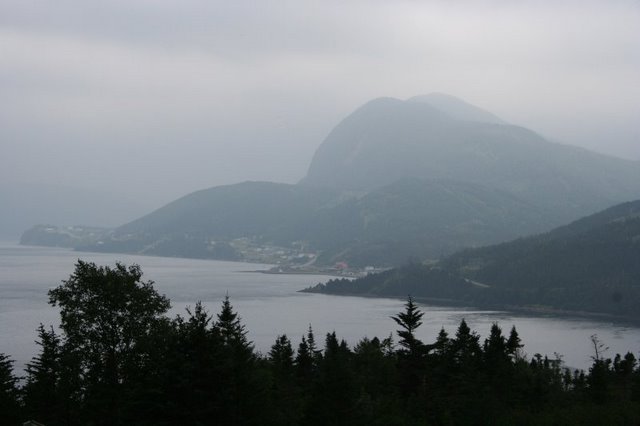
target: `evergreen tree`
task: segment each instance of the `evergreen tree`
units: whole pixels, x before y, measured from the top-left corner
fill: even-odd
[[[521,340],[514,324],[511,329],[509,337],[506,343],[507,354],[514,359],[518,359],[520,356],[519,352],[522,347]]]
[[[253,349],[253,344],[247,338],[247,332],[238,315],[233,308],[227,295],[222,304],[221,310],[217,317],[215,328],[219,333],[222,343],[222,357],[219,364],[224,374],[220,388],[221,396],[224,395],[221,405],[224,410],[222,417],[218,419],[220,423],[225,423],[237,425],[250,424],[261,424],[265,421],[262,414],[266,410],[269,381],[259,375],[258,360]]]
[[[301,341],[298,347],[296,357],[294,362],[295,366],[296,374],[298,381],[301,386],[307,387],[311,384],[311,379],[314,369],[314,362],[313,357],[305,336],[302,336]]]
[[[227,373],[224,369],[224,357],[220,333],[214,325],[212,316],[206,311],[201,302],[197,302],[194,309],[187,308],[187,318],[178,316],[167,331],[169,338],[166,344],[166,354],[158,360],[159,391],[164,399],[158,408],[159,412],[152,413],[153,417],[159,418],[168,424],[188,423],[193,424],[207,424],[211,418],[222,418],[225,411],[223,407],[227,403],[225,394],[220,391]]]
[[[483,394],[478,393],[479,377],[482,371],[482,353],[479,342],[479,336],[469,328],[464,318],[460,324],[451,343],[451,357],[448,366],[451,377],[452,394],[460,397],[449,401],[452,405],[448,408],[455,414],[461,424],[471,423],[475,416],[486,413],[483,409],[481,400],[477,397]]]
[[[449,338],[447,333],[444,328],[441,328],[436,341],[433,346],[435,354],[436,355],[442,358],[447,356],[450,351],[451,341]]]
[[[307,343],[309,348],[309,352],[314,360],[314,364],[317,366],[318,362],[322,357],[322,350],[318,349],[315,339],[315,336],[311,324],[309,324],[307,334]]]
[[[471,368],[475,368],[475,364],[481,355],[481,351],[479,343],[479,336],[469,328],[465,320],[462,319],[452,343],[452,348],[454,360],[459,366],[463,366]]]
[[[361,392],[366,394],[370,398],[374,398],[379,395],[390,391],[395,383],[393,378],[395,374],[395,357],[389,352],[386,346],[389,342],[381,341],[376,337],[372,339],[364,338],[360,340],[353,350],[354,358],[354,367],[358,374],[358,381],[361,388]]]
[[[410,296],[405,304],[405,311],[391,317],[401,328],[397,333],[399,337],[399,344],[401,348],[398,352],[399,357],[398,364],[400,386],[402,394],[406,396],[419,394],[424,392],[425,376],[425,363],[424,357],[427,351],[425,346],[415,335],[415,331],[419,328],[422,323],[421,319],[424,315],[413,302]]]
[[[610,359],[596,358],[594,357],[593,363],[589,370],[589,375],[587,381],[589,388],[589,392],[594,402],[599,403],[603,403],[607,401],[609,388],[610,388],[610,373],[611,361]]]
[[[234,311],[227,294],[222,304],[222,309],[217,315],[217,319],[216,326],[220,333],[223,343],[229,347],[244,351],[245,353],[252,352],[253,348],[252,343],[247,340],[247,332],[238,315],[235,311]]]
[[[618,363],[618,373],[623,377],[630,377],[633,373],[636,367],[637,363],[635,356],[631,352],[627,352],[622,360]]]
[[[320,425],[349,425],[353,423],[352,412],[356,392],[351,361],[352,354],[345,341],[338,342],[335,331],[326,335],[324,354],[319,367],[318,378],[313,394],[314,401],[305,423]]]
[[[27,380],[24,389],[24,404],[29,418],[37,420],[48,425],[54,425],[63,424],[69,416],[65,412],[66,401],[72,396],[63,394],[61,383],[62,368],[61,363],[61,355],[62,347],[59,336],[55,332],[52,326],[47,330],[42,323],[38,328],[38,338],[36,342],[41,348],[39,355],[33,358],[31,362],[26,365]]]
[[[284,334],[277,337],[276,340],[269,353],[269,359],[274,370],[277,374],[286,376],[290,375],[293,369],[293,357],[294,353],[289,339]]]
[[[18,381],[13,372],[13,360],[3,353],[0,353],[0,415],[3,422],[8,425],[17,424],[20,419],[19,391],[17,385]]]
[[[309,324],[306,336],[303,336],[299,345],[295,361],[296,370],[299,383],[304,388],[308,389],[312,384],[311,382],[313,377],[317,372],[319,364],[322,359],[322,351],[318,349],[315,340],[315,338],[311,324]]]
[[[424,315],[413,302],[413,301],[410,295],[407,302],[405,305],[405,312],[402,312],[395,316],[390,317],[402,328],[396,332],[400,338],[399,343],[410,357],[418,357],[423,353],[424,347],[423,343],[415,337],[415,331],[422,323],[421,319]]]
[[[294,380],[294,362],[293,357],[294,353],[290,341],[285,334],[277,337],[269,353],[269,362],[273,376],[272,397],[273,401],[272,405],[273,413],[270,420],[273,424],[282,425],[294,425],[298,424],[302,416],[303,399]]]
[[[484,357],[488,368],[492,370],[500,368],[509,361],[509,356],[507,348],[507,341],[503,335],[501,329],[497,323],[493,323],[491,327],[489,337],[485,340],[483,350]]]

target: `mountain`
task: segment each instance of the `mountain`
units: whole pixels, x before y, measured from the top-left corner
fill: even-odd
[[[490,189],[470,183],[451,181],[430,181],[414,178],[406,178],[372,191],[363,196],[350,198],[332,207],[320,209],[309,223],[305,237],[323,252],[321,259],[329,265],[342,260],[354,265],[399,265],[412,258],[437,258],[465,247],[475,247],[497,242],[547,229],[546,214],[533,205],[524,202],[503,191]]]
[[[97,251],[128,252],[168,256],[238,260],[249,260],[228,243],[233,239],[249,239],[253,245],[290,245],[300,239],[309,220],[318,209],[337,198],[335,191],[303,188],[295,185],[266,182],[246,182],[238,184],[215,187],[191,193],[140,218],[119,227],[104,236],[97,242],[91,242],[75,248]]]
[[[448,96],[431,94],[404,101],[390,98],[375,99],[356,110],[335,127],[316,151],[306,176],[300,183],[306,186],[335,188],[341,190],[369,191],[407,177],[435,180],[445,179],[472,183],[507,192],[520,199],[550,212],[549,225],[555,226],[623,201],[640,197],[640,163],[597,154],[581,148],[549,142],[536,133],[524,128],[507,124],[492,114]]]
[[[49,226],[32,228],[25,241],[70,244],[77,248],[177,256],[249,260],[267,263],[313,254],[317,264],[328,265],[345,262],[352,266],[396,266],[410,259],[437,259],[466,247],[478,247],[544,231],[625,200],[640,198],[640,163],[623,160],[552,142],[529,130],[508,124],[491,113],[447,94],[429,94],[404,101],[391,98],[374,99],[355,111],[332,130],[315,154],[306,177],[297,185],[262,182],[249,182],[212,188],[192,193],[101,236],[91,229],[57,230]],[[269,246],[267,258],[256,255]]]
[[[487,111],[470,104],[460,99],[450,95],[441,93],[431,93],[429,94],[416,96],[408,99],[408,102],[424,103],[430,105],[455,119],[464,121],[479,122],[507,125],[507,123],[495,115]]]
[[[297,231],[316,210],[333,200],[337,196],[335,191],[323,189],[307,189],[295,185],[266,182],[245,182],[239,184],[214,187],[189,194],[153,212],[116,229],[116,235],[141,233],[154,234],[204,233],[225,238],[247,237],[260,236],[278,241],[289,241]]]
[[[640,291],[640,200],[618,205],[544,234],[494,246],[479,249],[463,251],[448,258],[442,264],[445,269],[459,273],[469,279],[514,292],[514,294],[524,294],[534,288],[540,301],[551,301],[555,298],[574,298],[583,302],[596,303],[604,299],[625,305],[622,300],[631,295],[626,291]]]
[[[309,291],[339,294],[343,293],[404,297],[409,293],[417,297],[443,298],[464,303],[502,307],[507,306],[534,306],[576,311],[586,311],[640,318],[640,222],[640,200],[618,205],[546,233],[482,248],[464,250],[431,265],[410,265],[353,281],[333,281]]]
[[[353,266],[380,265],[398,265],[413,257],[438,257],[464,247],[483,245],[546,229],[545,215],[534,206],[524,203],[508,194],[467,183],[444,181],[427,181],[407,178],[360,196],[344,194],[325,189],[264,182],[253,182],[217,187],[192,193],[134,221],[117,228],[96,243],[95,237],[85,249],[104,251],[124,251],[178,256],[187,251],[191,257],[214,257],[209,241],[221,243],[246,238],[257,244],[289,247],[299,241],[310,250],[321,252],[319,263],[330,265],[344,260]],[[78,241],[60,232],[55,232],[55,238],[37,227],[24,235],[24,241]],[[243,258],[237,254],[225,258]]]

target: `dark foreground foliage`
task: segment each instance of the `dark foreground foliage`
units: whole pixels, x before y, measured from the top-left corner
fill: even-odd
[[[410,298],[405,310],[392,318],[399,325],[397,345],[392,339],[364,338],[352,348],[331,332],[320,343],[309,326],[296,348],[287,336],[278,336],[267,355],[256,353],[238,316],[226,298],[218,315],[210,315],[199,302],[183,317],[167,318],[168,300],[155,292],[151,282],[142,282],[139,266],[98,267],[94,264],[79,262],[72,277],[50,293],[50,302],[61,307],[61,334],[43,326],[38,329],[40,352],[28,366],[23,386],[19,385],[8,358],[0,354],[0,424],[14,425],[31,418],[48,426],[63,425],[519,425],[623,425],[640,423],[640,369],[632,353],[610,359],[602,357],[603,346],[594,335],[594,362],[588,372],[565,370],[559,360],[536,355],[530,360],[522,356],[522,345],[514,327],[507,337],[496,323],[484,341],[462,321],[453,337],[442,330],[433,343],[424,343],[414,335],[423,315]]]

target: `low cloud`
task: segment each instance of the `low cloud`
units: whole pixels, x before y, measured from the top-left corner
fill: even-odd
[[[163,200],[203,187],[249,179],[295,182],[302,177],[315,149],[332,126],[361,103],[378,96],[408,97],[433,91],[448,92],[487,109],[512,122],[530,127],[553,139],[628,158],[640,159],[639,132],[640,96],[640,7],[636,1],[590,2],[563,1],[541,6],[540,2],[288,1],[279,2],[143,1],[63,1],[47,3],[23,0],[3,2],[0,8],[0,91],[6,101],[0,104],[0,125],[3,129],[0,179],[7,181],[42,181],[145,193]]]

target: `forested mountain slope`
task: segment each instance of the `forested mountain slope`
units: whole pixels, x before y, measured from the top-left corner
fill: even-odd
[[[565,310],[598,312],[640,318],[640,204],[640,200],[618,205],[547,233],[487,247],[465,250],[450,256],[433,265],[410,265],[354,281],[334,281],[312,291],[389,296],[405,296],[409,293],[415,296],[442,298],[484,305],[544,306]]]

